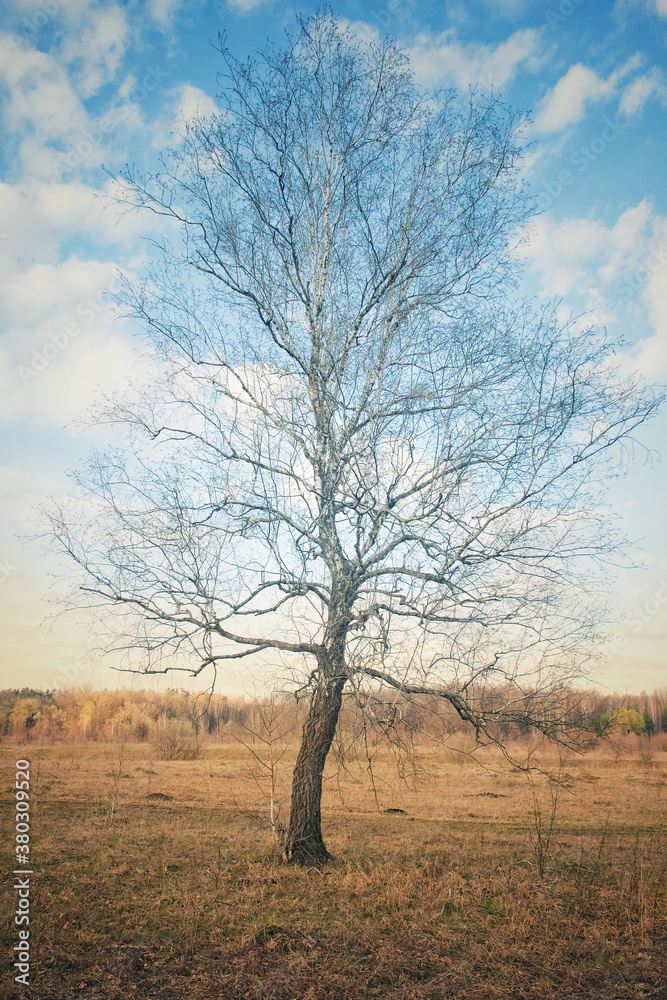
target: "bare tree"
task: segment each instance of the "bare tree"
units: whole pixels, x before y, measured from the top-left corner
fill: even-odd
[[[157,174],[125,173],[125,205],[162,217],[168,234],[143,284],[125,288],[123,307],[146,326],[155,379],[105,404],[96,418],[123,424],[131,435],[128,449],[93,455],[78,477],[88,497],[50,512],[55,544],[76,563],[78,596],[99,609],[133,669],[156,671],[175,666],[194,671],[273,650],[303,669],[301,690],[311,701],[294,773],[286,860],[327,858],[321,831],[322,776],[346,685],[442,698],[484,739],[503,740],[497,721],[509,719],[567,743],[570,720],[562,685],[578,673],[595,625],[591,579],[614,545],[599,505],[604,485],[620,467],[619,448],[654,411],[660,398],[613,367],[613,344],[577,323],[558,324],[555,308],[538,309],[517,300],[513,249],[531,211],[518,177],[522,123],[494,96],[422,93],[413,82],[407,59],[393,43],[363,44],[325,11],[305,20],[284,51],[271,48],[242,64],[220,43],[225,66],[218,116],[191,120]]]

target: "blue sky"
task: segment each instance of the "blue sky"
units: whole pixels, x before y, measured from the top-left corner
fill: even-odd
[[[73,491],[64,475],[87,451],[93,438],[72,424],[88,410],[98,391],[113,391],[141,361],[132,329],[113,320],[108,295],[118,270],[138,275],[146,255],[146,219],[117,216],[104,200],[114,189],[102,163],[113,172],[128,162],[150,167],[185,116],[214,111],[221,60],[213,45],[220,30],[239,57],[295,29],[297,13],[313,13],[316,3],[294,6],[269,0],[152,0],[132,4],[81,0],[6,0],[0,19],[0,107],[3,141],[0,155],[0,418],[2,422],[0,506],[0,686],[58,686],[65,681],[115,687],[118,676],[92,662],[85,624],[68,619],[43,624],[57,591],[50,578],[59,566],[35,544],[22,545],[16,537],[35,531],[32,510],[44,497]],[[334,10],[365,38],[390,33],[409,54],[417,80],[425,86],[494,87],[515,109],[530,115],[523,176],[541,211],[525,234],[525,293],[562,301],[562,314],[582,313],[628,343],[620,352],[619,362],[657,382],[667,382],[667,193],[664,183],[667,154],[667,0],[561,0],[474,0],[464,3],[391,0],[387,3],[339,3]],[[626,477],[612,487],[611,503],[624,533],[643,542],[635,557],[643,565],[608,580],[619,621],[599,683],[637,691],[667,684],[667,531],[664,512],[667,481],[664,463],[646,463],[640,447]],[[667,439],[667,412],[643,430],[641,442],[655,450]],[[239,678],[230,675],[221,685],[236,692]]]

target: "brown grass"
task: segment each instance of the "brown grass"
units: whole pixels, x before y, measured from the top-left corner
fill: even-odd
[[[329,770],[324,811],[325,839],[336,860],[319,869],[286,868],[280,863],[266,818],[267,798],[260,774],[241,745],[208,745],[196,761],[164,761],[145,745],[2,746],[3,845],[10,848],[14,761],[23,755],[32,760],[32,984],[30,990],[12,992],[11,974],[5,966],[0,996],[52,998],[210,998],[267,1000],[380,998],[481,1000],[649,997],[667,998],[665,795],[667,788],[667,754],[655,740],[631,743],[567,760],[541,879],[539,873],[534,800],[545,832],[550,822],[552,801],[547,780],[540,775],[530,782],[488,757],[489,772],[451,753],[421,754],[429,773],[415,785],[399,781],[382,754],[375,762],[376,803],[362,762],[339,775]],[[282,793],[287,792],[293,747],[281,762]],[[16,939],[6,920],[3,929],[11,949]],[[7,850],[5,872],[15,867]]]

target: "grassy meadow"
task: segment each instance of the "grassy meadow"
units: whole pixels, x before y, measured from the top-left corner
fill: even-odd
[[[21,744],[4,741],[0,748],[4,777],[2,784],[4,869],[12,872],[14,764],[21,756],[31,760],[31,987],[16,989],[6,962],[0,997],[105,998],[260,1000],[384,998],[388,1000],[596,998],[667,998],[666,873],[667,737],[631,737],[563,761],[559,786],[538,774],[530,780],[488,752],[481,766],[450,750],[419,751],[419,777],[408,771],[399,777],[387,750],[375,756],[373,791],[365,759],[348,761],[346,771],[329,764],[323,812],[325,840],[335,859],[320,868],[283,867],[268,820],[270,787],[267,768],[239,743],[207,743],[196,760],[163,760],[154,746],[140,743]],[[296,747],[287,746],[276,768],[275,799],[286,796]],[[2,923],[9,953],[17,937],[7,919]],[[4,913],[13,912],[14,898],[8,895]]]

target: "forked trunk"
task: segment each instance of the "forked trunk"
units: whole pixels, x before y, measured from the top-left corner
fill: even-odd
[[[310,863],[325,860],[330,857],[322,838],[321,825],[321,803],[323,770],[334,736],[342,701],[342,694],[346,679],[338,670],[332,677],[330,671],[322,671],[311,701],[309,713],[304,726],[302,740],[293,775],[290,820],[283,856],[286,862]]]

